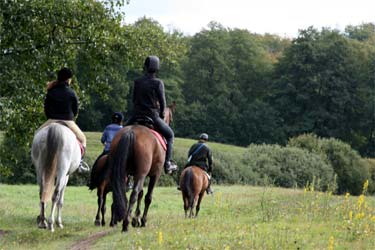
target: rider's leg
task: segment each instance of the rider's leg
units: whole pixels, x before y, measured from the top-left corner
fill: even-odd
[[[82,143],[84,151],[81,157],[81,160],[78,171],[79,170],[81,172],[88,172],[90,171],[89,167],[87,163],[83,161],[86,151],[86,137],[84,134],[74,121],[70,121],[64,121],[67,125],[73,132],[76,136],[78,140]]]
[[[161,118],[157,118],[155,119],[154,120],[154,125],[155,129],[163,135],[167,142],[167,146],[165,162],[164,166],[165,170],[165,172],[169,174],[177,170],[177,165],[173,164],[171,164],[172,153],[173,149],[174,135],[173,131]]]

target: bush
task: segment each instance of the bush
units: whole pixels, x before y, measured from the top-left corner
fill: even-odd
[[[288,188],[293,187],[303,187],[308,183],[312,183],[315,178],[319,180],[320,186],[318,189],[325,190],[332,184],[334,173],[332,169],[319,154],[311,153],[305,150],[299,148],[289,147],[283,147],[276,145],[250,145],[245,155],[243,160],[249,170],[250,168],[256,177],[253,181],[256,182],[268,182],[267,178],[272,180],[271,181],[274,185]]]
[[[375,192],[375,159],[373,158],[371,159],[366,159],[367,163],[368,163],[370,179],[369,180],[369,185],[368,192],[372,194],[374,194]]]
[[[306,134],[290,139],[288,145],[289,146],[294,146],[309,150],[309,151],[320,155],[332,168],[337,175],[338,193],[341,194],[348,192],[354,195],[359,195],[362,191],[363,184],[370,176],[368,163],[360,157],[360,155],[347,144],[339,140],[331,138],[327,139],[323,139],[311,134]]]

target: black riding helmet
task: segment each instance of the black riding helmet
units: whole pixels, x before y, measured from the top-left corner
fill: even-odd
[[[64,82],[65,81],[71,78],[72,78],[73,74],[73,72],[68,68],[67,68],[63,67],[65,68],[60,69],[58,73],[58,81]]]
[[[121,112],[115,112],[112,116],[112,122],[115,123],[119,123],[123,121],[124,117]]]
[[[148,56],[145,61],[144,65],[145,69],[148,73],[154,73],[158,71],[160,67],[160,61],[158,57],[156,56]]]

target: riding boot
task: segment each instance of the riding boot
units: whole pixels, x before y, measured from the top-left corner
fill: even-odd
[[[174,162],[170,160],[172,152],[173,138],[172,140],[167,142],[166,159],[165,157],[164,169],[166,174],[171,174],[176,171],[178,167],[177,166]]]
[[[208,195],[213,194],[213,190],[211,188],[211,180],[209,180],[207,190],[206,188],[206,192]]]

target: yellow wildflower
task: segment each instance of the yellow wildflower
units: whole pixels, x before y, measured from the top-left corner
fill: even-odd
[[[366,193],[368,189],[369,182],[370,181],[366,180],[363,185],[363,194],[365,194]]]
[[[352,221],[353,215],[353,211],[350,211],[349,214],[349,220]]]
[[[347,192],[345,195],[345,199],[347,200],[349,198],[350,194],[350,193]]]
[[[331,235],[329,239],[328,248],[326,249],[330,250],[334,250],[334,237],[332,236]]]
[[[359,196],[358,201],[358,209],[360,210],[361,209],[363,204],[365,200],[365,196],[363,194]]]
[[[158,236],[158,243],[159,245],[163,244],[163,235],[162,231],[159,231]]]
[[[356,215],[356,219],[360,219],[364,218],[365,214],[362,212],[363,213],[359,213]]]

